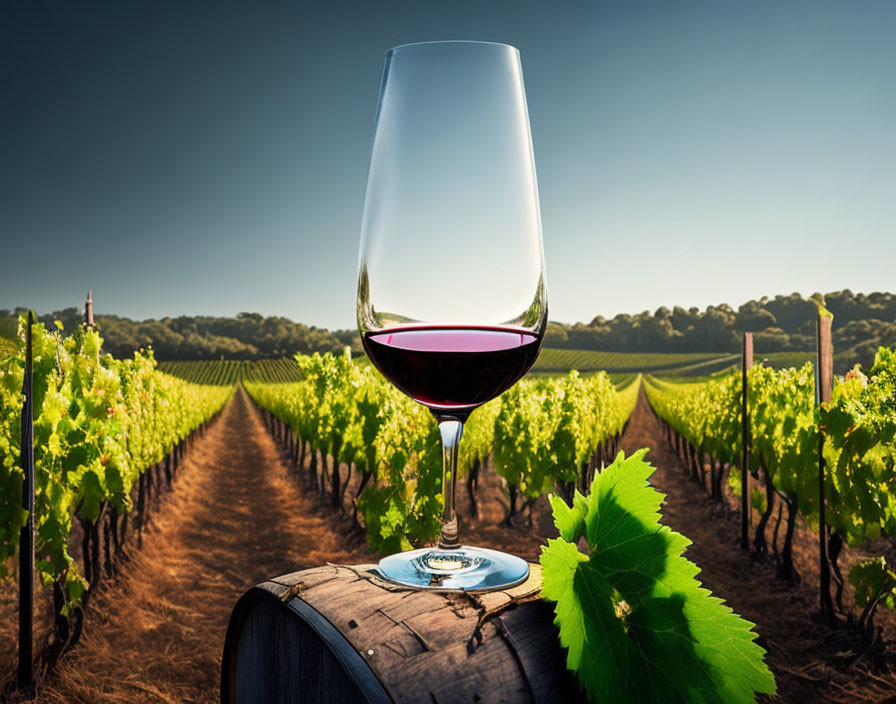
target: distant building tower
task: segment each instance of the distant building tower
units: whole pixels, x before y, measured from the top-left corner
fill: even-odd
[[[92,290],[89,290],[87,296],[85,307],[85,323],[91,327],[95,327],[93,308]]]

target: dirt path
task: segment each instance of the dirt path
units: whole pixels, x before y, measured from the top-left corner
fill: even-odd
[[[56,673],[42,686],[39,701],[67,703],[218,702],[220,660],[227,621],[233,604],[243,591],[266,578],[328,561],[351,563],[369,562],[377,558],[368,552],[358,531],[311,495],[303,495],[299,480],[289,475],[281,455],[244,392],[240,391],[186,456],[169,497],[153,518],[153,529],[144,536],[143,550],[135,551],[116,583],[107,585],[90,606],[81,643],[62,660]]]

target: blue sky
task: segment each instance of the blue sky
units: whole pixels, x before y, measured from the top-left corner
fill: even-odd
[[[259,311],[326,327],[352,327],[361,211],[377,96],[385,51],[404,42],[444,39],[475,39],[511,43],[521,51],[539,181],[551,318],[567,322],[672,305],[738,304],[767,293],[896,290],[896,4],[885,2],[509,2],[119,3],[44,3],[15,1],[0,9],[0,252],[0,308],[26,305],[43,312],[81,303],[88,288],[94,289],[97,310],[136,318]]]

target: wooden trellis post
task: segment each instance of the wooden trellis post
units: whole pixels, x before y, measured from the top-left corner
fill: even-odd
[[[95,327],[93,307],[92,290],[88,290],[87,299],[85,305],[85,323],[91,327]]]
[[[823,616],[828,623],[833,623],[835,616],[830,591],[830,565],[827,552],[828,529],[826,525],[825,480],[825,463],[823,455],[824,443],[824,430],[820,427],[818,441],[819,481],[818,487],[819,495],[819,555],[820,577],[820,605]],[[819,307],[817,323],[816,403],[816,405],[829,402],[831,398],[833,368],[832,325],[833,317],[825,308]]]

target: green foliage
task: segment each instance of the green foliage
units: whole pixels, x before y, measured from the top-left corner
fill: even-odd
[[[749,371],[748,409],[752,440],[750,466],[755,472],[761,466],[772,481],[773,489],[790,505],[795,505],[808,525],[817,530],[818,514],[818,445],[820,433],[824,433],[826,524],[852,546],[884,536],[896,537],[896,351],[880,347],[867,374],[857,367],[834,383],[831,401],[816,408],[814,367],[809,361],[799,368],[774,369],[761,364]],[[650,377],[646,386],[649,400],[658,414],[686,439],[721,461],[737,462],[740,454],[740,375],[732,374],[729,378],[694,384],[660,382]],[[764,513],[769,498],[754,487],[751,502],[753,507]]]
[[[754,692],[775,693],[774,677],[763,662],[764,650],[754,642],[753,624],[735,614],[696,580],[699,569],[682,555],[690,541],[659,523],[662,496],[646,482],[653,471],[641,451],[626,459],[621,452],[614,463],[594,478],[589,496],[576,494],[572,509],[555,497],[551,501],[560,537],[542,548],[543,596],[553,601],[562,645],[568,649],[567,661],[593,702],[754,702]],[[588,554],[581,553],[576,545],[583,536],[588,544]]]
[[[768,507],[768,499],[765,493],[757,487],[753,487],[750,498],[751,507],[759,513],[764,514]]]
[[[896,351],[882,347],[876,354],[875,361],[867,376],[857,369],[847,374],[845,379],[834,387],[831,401],[821,409],[820,421],[828,439],[825,448],[827,470],[828,524],[853,545],[885,535],[896,536],[896,394]]]
[[[732,466],[731,470],[728,475],[727,482],[728,490],[731,495],[735,497],[740,497],[742,489],[741,475],[738,467]]]
[[[156,320],[135,321],[121,316],[100,314],[102,306],[98,299],[96,323],[104,339],[104,348],[118,358],[128,357],[140,349],[152,348],[161,360],[240,360],[288,358],[297,351],[311,353],[316,351],[338,353],[347,344],[360,351],[360,339],[356,330],[329,331],[295,322],[280,316],[264,316],[257,313],[241,313],[234,317],[192,316],[167,317]],[[83,321],[83,311],[73,307],[39,317],[49,328],[55,319],[61,320],[65,333],[72,334]],[[4,336],[7,311],[0,311],[0,338]]]
[[[653,372],[671,376],[705,374],[731,364],[737,358],[727,355],[694,353],[682,354],[605,352],[543,348],[532,372],[567,373],[572,370],[583,372],[607,371],[617,384],[617,377],[624,377],[627,382],[636,379],[639,372]],[[159,370],[194,383],[230,385],[241,381],[272,383],[293,383],[301,380],[301,373],[293,357],[247,360],[227,358],[213,359],[185,359],[181,361],[159,361]],[[368,364],[366,357],[360,356],[356,361],[362,366]],[[0,338],[0,357],[3,353],[3,342]]]
[[[756,366],[750,370],[748,380],[749,387],[748,402],[752,442],[751,449],[752,468],[756,468],[761,464],[770,477],[776,489],[788,502],[795,503],[803,516],[810,521],[817,521],[818,509],[818,420],[814,397],[815,379],[812,363],[807,363],[798,369],[791,368],[776,370],[763,366]]]
[[[833,339],[836,350],[850,350],[853,358],[846,365],[837,354],[835,368],[843,371],[857,361],[869,366],[877,346],[894,344],[896,332],[896,294],[888,293],[855,294],[846,290],[805,299],[798,294],[750,301],[734,309],[725,304],[709,306],[705,310],[661,307],[654,312],[646,311],[633,315],[621,314],[609,319],[598,316],[589,322],[572,325],[550,322],[544,343],[547,348],[535,368],[564,372],[574,368],[582,371],[631,369],[647,373],[670,368],[672,356],[711,354],[721,361],[723,355],[738,354],[741,331],[753,331],[757,349],[769,354],[798,354],[784,365],[765,355],[773,366],[798,366],[812,356],[816,301],[821,299],[840,323]],[[153,346],[159,359],[192,360],[287,358],[294,353],[337,352],[347,343],[358,353],[362,347],[356,330],[329,331],[303,325],[281,317],[266,317],[256,313],[241,313],[233,318],[194,316],[138,321],[112,315],[97,315],[97,321],[106,340],[106,349],[117,356],[127,356],[138,349]],[[57,317],[71,333],[84,317],[80,309],[71,308],[40,317],[48,327]],[[0,310],[0,337],[14,337],[15,319],[8,310]],[[700,374],[721,369],[710,362]],[[554,358],[569,350],[573,356],[572,360]],[[622,353],[621,363],[610,356]],[[687,371],[673,363],[676,373]],[[660,362],[650,358],[658,355],[666,357]]]
[[[163,361],[158,363],[159,370],[176,377],[181,378],[192,383],[210,385],[235,385],[241,379],[244,362],[237,360],[226,360],[222,359],[209,361]]]
[[[242,380],[271,383],[283,383],[296,382],[301,379],[301,372],[296,363],[294,357],[288,358],[259,360],[243,362],[240,372]]]
[[[567,372],[574,369],[583,372],[597,371],[616,372],[663,372],[667,374],[674,374],[682,370],[689,370],[702,366],[710,366],[728,360],[730,355],[722,355],[714,353],[664,353],[610,352],[580,349],[562,349],[546,347],[541,352],[533,368],[537,372]]]
[[[500,408],[495,422],[493,455],[495,471],[512,487],[518,487],[524,497],[536,497],[550,489],[550,476],[553,466],[548,449],[548,445],[554,425],[548,418],[548,409],[554,397],[548,391],[559,382],[553,379],[535,381],[524,379],[502,395]]]
[[[484,463],[492,452],[495,436],[496,420],[503,403],[500,399],[494,399],[476,410],[464,424],[462,441],[459,446],[458,467],[458,476],[464,476],[471,470],[475,462]]]
[[[711,381],[698,383],[672,383],[648,377],[645,389],[648,399],[658,415],[690,443],[722,462],[738,463],[742,450],[740,398],[741,394],[741,375],[732,373]]]
[[[301,379],[301,372],[293,357],[273,359],[249,360],[219,359],[215,360],[165,361],[158,362],[158,368],[164,372],[196,384],[225,385],[234,385],[241,381],[272,383],[295,383]]]
[[[63,582],[71,602],[76,602],[85,587],[69,548],[73,517],[93,522],[107,503],[124,513],[131,509],[130,491],[142,472],[162,459],[173,446],[222,407],[233,392],[233,388],[195,386],[157,371],[153,354],[135,354],[132,359],[117,360],[101,351],[102,340],[96,330],[82,326],[67,338],[57,331],[50,332],[40,323],[32,327],[33,367],[36,553],[38,574],[44,583]],[[15,356],[0,360],[0,576],[5,576],[7,560],[16,553],[20,528],[27,517],[20,506],[23,473],[20,463],[22,391],[25,364],[24,321],[20,324],[20,340]]]
[[[17,347],[15,341],[4,337],[0,337],[0,359],[16,355]]]
[[[849,575],[849,580],[855,589],[855,600],[857,605],[870,611],[877,605],[882,603],[891,610],[896,608],[896,573],[889,568],[884,557],[864,559],[856,563],[852,568]]]
[[[640,377],[620,391],[615,388],[606,373],[602,372],[586,378],[573,371],[562,377],[523,380],[503,395],[495,422],[494,441],[494,464],[497,472],[509,485],[518,487],[524,497],[535,498],[548,491],[555,485],[576,481],[581,468],[603,443],[622,431],[634,407],[640,386]]]
[[[359,364],[348,357],[316,354],[295,357],[301,380],[294,384],[245,382],[245,387],[254,400],[289,425],[297,436],[315,451],[330,455],[370,476],[356,504],[370,545],[381,552],[392,552],[424,544],[438,536],[443,502],[441,482],[442,464],[439,432],[431,413],[386,382],[370,364]],[[528,498],[536,498],[559,482],[575,480],[577,470],[601,444],[621,431],[634,406],[640,384],[639,376],[618,392],[604,372],[585,378],[573,371],[566,377],[523,381],[474,412],[466,423],[459,449],[459,473],[467,473],[476,461],[482,462],[493,452],[496,471]],[[574,471],[567,476],[569,463]]]
[[[734,309],[725,304],[708,306],[705,310],[661,307],[654,312],[646,311],[633,315],[618,315],[609,320],[599,316],[589,323],[570,325],[551,323],[547,331],[546,346],[575,350],[599,350],[622,352],[688,353],[709,352],[735,354],[739,352],[742,331],[753,331],[756,348],[764,355],[797,353],[798,357],[786,366],[798,366],[814,355],[806,352],[814,349],[814,323],[817,316],[817,303],[822,302],[838,321],[838,329],[834,334],[834,347],[839,350],[850,350],[853,357],[849,364],[857,362],[869,365],[876,348],[882,345],[893,345],[896,332],[896,296],[892,293],[858,294],[846,290],[805,298],[797,294],[750,301]],[[835,369],[845,371],[848,367],[839,355],[835,359]]]
[[[245,387],[256,402],[286,422],[311,449],[350,465],[371,477],[358,500],[357,509],[366,529],[369,544],[384,554],[422,545],[439,534],[442,501],[441,488],[441,450],[437,426],[430,412],[404,395],[387,382],[371,366],[356,364],[347,355],[315,354],[295,357],[302,380],[291,384],[246,382]]]

